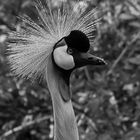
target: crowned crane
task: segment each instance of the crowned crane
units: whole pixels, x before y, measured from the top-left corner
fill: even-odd
[[[95,25],[97,20],[94,19],[96,10],[93,9],[88,12],[83,11],[80,13],[75,13],[72,8],[64,4],[63,4],[61,9],[52,10],[50,6],[46,5],[42,5],[41,1],[38,1],[35,6],[37,8],[40,19],[41,26],[36,23],[28,17],[21,17],[24,24],[20,31],[11,32],[9,35],[9,39],[12,40],[8,48],[9,54],[9,60],[11,67],[12,71],[18,76],[24,78],[36,80],[36,79],[40,78],[41,80],[46,82],[51,95],[53,107],[54,121],[54,140],[79,140],[78,130],[77,128],[74,111],[72,105],[71,98],[71,94],[69,85],[69,81],[71,73],[74,69],[87,65],[104,65],[106,64],[104,60],[89,53],[90,46],[94,46],[94,41],[92,33],[95,29]]]

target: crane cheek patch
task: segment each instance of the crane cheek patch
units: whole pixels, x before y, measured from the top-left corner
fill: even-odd
[[[74,60],[72,55],[69,55],[67,52],[67,46],[65,45],[66,46],[62,46],[55,49],[54,50],[53,54],[54,60],[56,64],[56,65],[65,70],[69,70],[74,68],[75,66]]]

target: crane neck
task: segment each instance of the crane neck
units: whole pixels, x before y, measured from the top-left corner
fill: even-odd
[[[66,79],[62,76],[63,74],[56,68],[54,64],[51,55],[48,62],[49,63],[48,65],[49,67],[47,68],[46,77],[49,90],[51,95],[53,107],[54,119],[54,140],[79,140],[78,130],[75,118],[74,110],[73,109],[71,99],[67,98],[68,96],[69,98],[69,86]],[[63,99],[63,95],[65,95],[66,93],[66,98],[64,97]]]

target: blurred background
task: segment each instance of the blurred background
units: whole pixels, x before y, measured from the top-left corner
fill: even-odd
[[[83,0],[79,1],[73,0],[63,0],[65,2],[72,5],[74,10],[87,8],[88,9],[97,7],[99,11],[99,17],[102,17],[101,22],[97,26],[96,36],[94,50],[94,54],[103,57],[108,62],[108,66],[104,67],[84,67],[77,70],[71,75],[71,87],[73,95],[73,103],[79,130],[80,140],[140,140],[140,0]],[[29,81],[15,78],[13,74],[10,72],[10,68],[7,61],[6,53],[7,43],[6,43],[8,32],[15,28],[20,30],[21,21],[18,20],[17,16],[27,14],[36,22],[37,14],[32,0],[0,0],[0,140],[53,140],[53,122],[51,98],[48,91],[36,83],[33,84]],[[50,4],[54,8],[61,6],[62,0],[50,0]]]

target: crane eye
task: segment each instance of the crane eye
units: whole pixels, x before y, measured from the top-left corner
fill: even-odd
[[[67,51],[67,52],[69,55],[73,54],[73,52],[72,48],[68,48]]]

